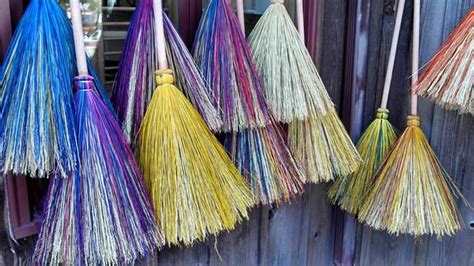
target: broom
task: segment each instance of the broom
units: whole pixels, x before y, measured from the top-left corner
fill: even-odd
[[[468,14],[456,28],[442,47],[429,64],[426,69],[412,89],[416,94],[426,97],[449,110],[457,110],[461,113],[467,113],[474,114],[474,91],[473,87],[474,75],[473,61],[474,57],[473,53],[474,47],[473,43],[474,33],[474,9],[471,9]]]
[[[296,119],[290,122],[288,129],[288,135],[290,146],[297,157],[301,159],[307,172],[308,182],[315,183],[330,181],[336,176],[346,176],[354,172],[359,165],[361,160],[359,155],[337,114],[334,105],[326,91],[313,62],[304,44],[304,27],[301,1],[297,1],[299,39],[295,28],[290,26],[291,20],[282,4],[274,3],[266,13],[267,19],[273,24],[273,20],[278,20],[287,24],[286,29],[288,36],[280,38],[290,38],[295,44],[284,48],[287,53],[298,58],[298,62],[289,60],[287,64],[293,64],[290,71],[293,79],[299,81],[291,84],[297,87],[304,83],[305,88],[299,89],[303,91],[307,110],[307,118],[302,120]],[[267,25],[267,32],[281,31],[273,25]],[[270,44],[275,42],[265,38]]]
[[[407,128],[396,142],[375,176],[375,180],[359,212],[359,220],[377,229],[387,230],[390,234],[409,234],[413,235],[434,234],[438,236],[451,235],[460,229],[462,221],[452,194],[452,190],[461,195],[453,181],[442,167],[420,127],[420,120],[417,114],[417,96],[413,94],[411,98],[411,114],[408,118]],[[412,84],[416,84],[417,78],[419,46],[419,23],[420,1],[414,0]]]
[[[237,110],[231,108],[236,102],[240,96],[253,95],[252,99],[257,96],[259,101],[259,110],[249,109],[251,104],[241,106],[241,112],[248,114],[253,114],[253,117],[265,117],[268,123],[260,126],[256,123],[250,124],[245,128],[241,126],[234,126],[233,121],[241,121],[238,113],[223,113],[224,128],[228,130],[239,130],[224,136],[224,145],[233,158],[240,171],[249,182],[254,196],[255,202],[265,204],[287,202],[302,192],[302,184],[305,179],[304,174],[291,154],[285,138],[268,109],[263,93],[263,89],[253,62],[250,51],[243,34],[239,27],[243,27],[243,19],[238,20],[229,2],[225,0],[211,0],[199,24],[195,42],[195,57],[203,72],[213,86],[215,95],[227,96],[219,99],[218,106],[224,106],[224,110]],[[238,2],[238,15],[243,18],[243,2]]]
[[[164,39],[162,13],[162,5],[160,0],[153,0],[153,7],[155,22],[155,31],[159,69],[156,73],[157,85],[143,120],[139,135],[138,156],[145,180],[150,192],[158,224],[162,230],[166,244],[170,246],[182,243],[189,245],[197,241],[203,240],[209,235],[215,235],[224,230],[231,230],[235,228],[236,223],[249,218],[247,209],[253,205],[251,194],[248,185],[235,167],[218,141],[212,134],[199,114],[181,92],[173,85],[174,79],[167,62]]]
[[[47,177],[52,170],[65,176],[77,167],[77,156],[76,135],[74,129],[74,117],[72,105],[72,93],[70,89],[70,84],[75,73],[73,39],[70,24],[64,12],[55,0],[32,0],[25,12],[16,30],[7,52],[0,74],[0,155],[0,172],[4,175],[10,174],[40,177]],[[102,87],[98,87],[102,99],[110,106],[107,96]]]
[[[352,214],[357,214],[360,207],[372,183],[372,178],[392,146],[396,139],[396,132],[393,126],[388,120],[389,113],[387,106],[395,60],[401,24],[404,10],[405,0],[399,0],[394,30],[384,85],[381,106],[377,111],[375,120],[368,127],[361,137],[357,145],[357,148],[363,160],[363,162],[357,171],[351,175],[338,177],[328,190],[328,198],[333,204],[338,203],[341,209],[345,210]]]
[[[81,265],[87,264],[98,265],[121,264],[132,264],[136,259],[149,254],[163,243],[160,235],[146,189],[133,155],[113,114],[109,111],[96,92],[92,77],[87,75],[87,71],[82,31],[81,15],[78,0],[70,0],[76,47],[79,76],[74,78],[75,95],[74,102],[75,122],[78,131],[79,167],[66,180],[57,175],[51,181],[45,208],[45,214],[33,257],[35,263],[42,265],[50,264]]]
[[[270,114],[265,102],[262,85],[253,64],[253,60],[250,56],[250,51],[244,35],[240,32],[239,23],[229,3],[224,0],[211,0],[203,14],[196,33],[193,51],[194,57],[205,78],[209,83],[212,91],[216,98],[215,104],[224,125],[219,132],[235,132],[249,128],[263,127],[271,123]]]
[[[154,20],[152,0],[142,0],[138,5],[131,21],[112,94],[112,101],[118,113],[125,134],[129,143],[135,142],[140,125],[151,97],[156,86],[153,71],[157,69],[157,56],[154,47],[157,38],[153,30]],[[214,96],[210,94],[208,86],[197,67],[191,55],[169,20],[164,14],[165,33],[167,46],[167,53],[171,67],[177,78],[177,83],[202,116],[211,130],[216,131],[223,125],[214,104]]]
[[[249,44],[254,57],[256,66],[262,81],[268,104],[278,121],[285,123],[289,123],[296,119],[301,120],[308,118],[308,108],[307,97],[316,103],[322,113],[331,108],[332,104],[326,100],[328,96],[304,43],[300,39],[298,31],[295,26],[284,5],[284,0],[272,0],[272,4],[266,10],[249,36]]]

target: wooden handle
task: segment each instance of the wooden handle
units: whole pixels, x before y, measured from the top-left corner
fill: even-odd
[[[384,83],[382,99],[381,108],[387,109],[388,100],[393,73],[394,65],[394,61],[395,61],[398,43],[400,33],[401,23],[403,16],[404,7],[405,3],[405,0],[400,0],[397,9],[396,19],[395,24],[394,31],[391,44],[390,52],[387,69]]]
[[[244,5],[243,0],[238,0],[236,1],[237,5],[237,14],[242,31],[244,34],[245,36],[245,24],[244,9]]]
[[[162,9],[163,11],[162,4],[162,0],[153,0],[153,10],[155,26],[154,29],[156,38],[155,43],[155,47],[158,57],[158,64],[159,70],[164,70],[168,69],[168,62],[166,56],[165,38],[164,33],[163,18]]]
[[[72,21],[74,41],[75,46],[76,58],[76,62],[78,70],[78,75],[83,76],[88,75],[88,71],[86,57],[86,53],[85,49],[83,33],[82,20],[79,0],[70,0],[71,15]]]
[[[414,7],[413,24],[412,57],[412,77],[411,81],[412,85],[416,84],[418,79],[419,57],[419,49],[420,27],[420,0],[414,0]],[[417,115],[417,95],[412,92],[411,99],[411,115]]]
[[[297,21],[297,25],[300,37],[300,38],[304,44],[305,42],[304,21],[303,4],[303,0],[296,0],[296,9]]]

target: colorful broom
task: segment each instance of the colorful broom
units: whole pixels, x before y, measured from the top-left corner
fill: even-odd
[[[214,92],[218,97],[218,105],[223,111],[224,131],[239,131],[227,135],[224,142],[227,149],[233,157],[240,171],[250,183],[256,202],[264,204],[277,203],[288,201],[302,192],[302,183],[305,179],[304,175],[291,154],[281,131],[269,111],[263,93],[263,89],[253,62],[250,51],[243,34],[239,27],[243,27],[242,19],[238,20],[230,4],[225,0],[211,0],[201,20],[195,40],[195,57],[203,72],[213,86]],[[238,4],[238,12],[243,18],[243,4],[240,0]],[[259,124],[258,117],[265,118]]]
[[[395,24],[388,63],[383,91],[381,106],[377,111],[375,120],[369,126],[361,137],[356,147],[363,158],[363,162],[357,171],[351,175],[338,177],[329,189],[328,194],[329,200],[334,204],[337,202],[342,209],[347,211],[352,214],[357,214],[373,180],[373,176],[385,158],[391,147],[396,140],[396,131],[388,119],[389,112],[387,106],[395,60],[405,1],[406,0],[399,0]]]
[[[420,127],[420,120],[417,114],[417,95],[411,95],[411,114],[408,118],[407,129],[396,142],[377,173],[373,184],[359,213],[359,219],[374,228],[386,230],[392,234],[411,234],[416,236],[426,234],[434,234],[438,236],[451,235],[460,229],[462,221],[452,194],[452,190],[461,195],[453,181],[442,167]],[[412,73],[412,84],[416,84],[417,78],[419,46],[419,23],[420,1],[414,0],[413,50]]]
[[[79,76],[74,78],[74,86],[76,90],[74,102],[75,120],[78,132],[79,168],[66,179],[57,176],[51,181],[45,208],[45,215],[34,253],[34,261],[38,264],[93,265],[132,264],[136,259],[149,254],[163,244],[145,187],[132,153],[114,116],[104,104],[97,94],[92,77],[88,76],[82,32],[81,14],[78,0],[70,0],[76,47]]]
[[[321,112],[325,112],[332,107],[332,103],[325,101],[328,97],[323,85],[304,43],[300,39],[298,31],[295,26],[284,5],[284,0],[272,0],[272,4],[267,9],[258,22],[249,37],[249,44],[265,90],[265,94],[269,105],[278,121],[285,123],[289,123],[297,119],[304,120],[308,117],[309,108],[306,98],[310,99],[316,103]]]
[[[215,235],[222,231],[233,229],[238,222],[248,218],[247,209],[253,205],[252,197],[248,185],[235,167],[218,141],[212,134],[199,114],[181,92],[173,85],[174,81],[172,72],[168,67],[164,38],[161,0],[153,0],[153,7],[155,22],[155,31],[159,69],[156,73],[157,85],[143,120],[139,135],[138,155],[141,167],[154,204],[155,212],[158,223],[163,232],[166,244],[175,245],[182,243],[189,245],[196,241],[204,240],[208,235]]]
[[[474,9],[471,9],[467,15],[456,28],[442,47],[432,60],[418,81],[412,89],[418,95],[426,97],[449,110],[457,110],[461,113],[469,113],[474,116],[474,91],[473,87],[474,79],[474,69],[473,64],[474,56],[473,52],[474,48]]]
[[[70,24],[64,12],[55,0],[32,0],[25,12],[18,26],[7,52],[3,66],[0,70],[0,150],[0,172],[4,175],[9,174],[28,175],[34,177],[46,177],[53,171],[65,176],[77,167],[77,149],[72,102],[71,81],[76,73],[73,36]],[[111,109],[111,105],[103,88],[98,86],[101,97]]]
[[[156,85],[153,72],[157,69],[157,55],[154,47],[157,40],[153,28],[154,20],[152,0],[142,0],[137,7],[131,22],[112,95],[112,101],[117,111],[129,144],[135,141],[146,109]],[[171,67],[177,78],[177,83],[202,116],[211,130],[215,131],[219,130],[222,124],[214,104],[214,96],[209,93],[209,89],[189,52],[168,18],[165,14],[164,24],[168,55]]]
[[[250,51],[244,36],[240,30],[239,23],[230,4],[223,0],[210,0],[197,29],[194,46],[194,57],[197,63],[211,87],[212,91],[216,98],[216,104],[223,122],[220,132],[235,132],[249,128],[263,127],[271,123],[270,115],[264,99],[263,89],[253,64],[253,60],[250,56]]]
[[[361,161],[358,153],[339,118],[332,102],[323,84],[315,66],[304,44],[304,38],[302,1],[297,1],[299,36],[289,16],[281,3],[273,3],[265,13],[264,18],[253,34],[253,40],[254,48],[261,58],[259,59],[262,73],[267,71],[277,64],[270,62],[275,59],[263,55],[263,50],[273,50],[272,55],[277,57],[281,56],[281,63],[277,66],[282,68],[274,71],[274,75],[283,75],[279,84],[269,82],[271,75],[266,75],[265,79],[270,87],[267,92],[267,96],[275,91],[281,95],[276,97],[282,100],[285,98],[295,106],[299,100],[292,100],[290,96],[284,96],[289,92],[282,92],[291,88],[296,91],[295,95],[299,93],[304,93],[303,98],[306,108],[307,118],[302,120],[298,118],[291,121],[288,130],[289,141],[294,153],[301,159],[307,172],[308,182],[317,183],[331,180],[336,176],[347,176],[356,170]],[[272,40],[273,36],[278,36],[279,40]],[[258,48],[259,45],[267,46],[267,48]],[[273,44],[279,48],[270,48]],[[287,76],[284,72],[293,74]]]

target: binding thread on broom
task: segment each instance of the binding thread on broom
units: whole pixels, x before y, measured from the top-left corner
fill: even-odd
[[[409,234],[413,235],[434,234],[439,237],[453,234],[461,228],[462,220],[453,197],[453,192],[462,197],[461,193],[447,173],[442,167],[420,127],[420,119],[417,115],[417,95],[411,94],[411,113],[408,117],[407,128],[396,142],[375,176],[375,180],[359,213],[359,220],[377,229],[387,230],[390,234]],[[413,36],[412,84],[416,83],[417,79],[419,46],[419,30],[420,0],[414,0]]]
[[[396,131],[392,125],[388,120],[389,114],[387,107],[395,60],[401,25],[405,3],[405,0],[400,0],[398,4],[395,23],[387,69],[384,82],[383,93],[380,107],[376,113],[376,118],[369,126],[361,137],[357,145],[357,148],[363,160],[362,164],[354,174],[347,176],[339,176],[329,189],[328,194],[328,198],[333,204],[337,203],[342,209],[347,211],[352,214],[357,214],[373,181],[373,176],[385,158],[396,139]]]
[[[172,72],[168,67],[164,38],[161,0],[153,0],[153,7],[155,18],[155,35],[158,39],[156,46],[160,71],[156,72],[156,82],[158,86],[155,90],[143,120],[139,136],[138,157],[154,206],[157,221],[161,228],[167,245],[190,245],[197,241],[203,240],[209,235],[215,235],[222,231],[232,230],[238,222],[248,219],[248,213],[247,209],[253,205],[252,196],[247,184],[227,155],[224,149],[210,131],[198,113],[180,91],[173,85],[174,79]]]

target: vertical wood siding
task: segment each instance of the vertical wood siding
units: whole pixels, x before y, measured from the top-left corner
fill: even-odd
[[[260,207],[253,210],[249,221],[238,226],[235,230],[189,248],[164,248],[158,256],[140,264],[181,265],[331,265],[335,264],[346,265],[352,261],[356,265],[474,265],[472,249],[474,245],[474,212],[459,201],[459,205],[466,224],[462,231],[455,236],[440,241],[433,237],[422,237],[417,239],[407,236],[391,236],[384,232],[374,231],[357,222],[350,231],[346,221],[353,221],[350,216],[345,215],[327,202],[326,197],[327,185],[306,185],[306,191],[299,200],[290,205],[284,205],[279,208]],[[355,0],[351,1],[337,0],[305,0],[306,14],[313,14],[306,23],[319,23],[310,25],[315,30],[307,34],[313,38],[307,43],[329,92],[343,117],[360,116],[361,128],[365,128],[374,118],[375,112],[380,103],[381,93],[395,19],[394,9],[397,5],[397,0]],[[467,115],[460,116],[453,112],[447,112],[423,99],[419,101],[422,127],[443,164],[461,188],[468,200],[474,204],[474,117]],[[430,59],[463,16],[474,4],[472,0],[423,0],[422,4],[421,31],[421,66]],[[351,14],[351,5],[367,4],[370,12],[362,16],[368,21],[366,72],[358,81],[364,86],[363,105],[359,114],[353,113],[353,109],[341,108],[355,101],[344,96],[348,94],[347,72],[348,68],[346,59],[351,50],[358,52],[357,48],[347,49],[349,20],[361,14]],[[412,1],[407,1],[398,49],[389,105],[392,123],[400,130],[404,129],[408,112],[410,74]],[[5,49],[11,33],[12,7],[18,6],[18,0],[0,0],[0,56]],[[13,256],[6,244],[4,228],[0,233],[0,264],[11,262]],[[341,235],[343,240],[340,247],[336,244]],[[348,238],[354,240],[354,246],[346,242]],[[361,133],[351,132],[356,139]],[[184,31],[185,36],[191,36],[189,31]],[[188,44],[193,39],[186,37]],[[194,0],[186,0],[190,5]]]

